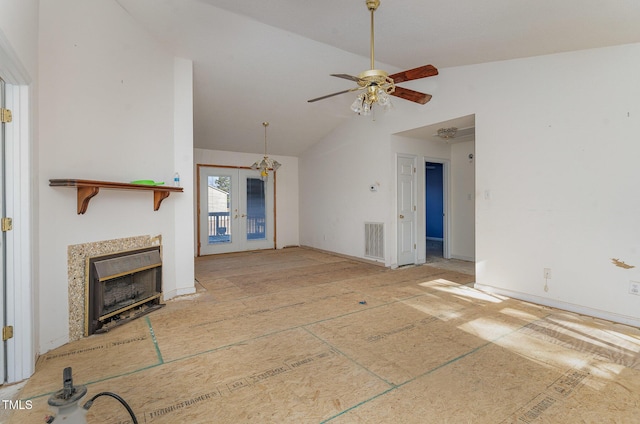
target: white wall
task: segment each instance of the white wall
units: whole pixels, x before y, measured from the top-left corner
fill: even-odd
[[[477,115],[477,222],[478,283],[503,293],[620,321],[640,324],[640,297],[628,294],[629,280],[640,280],[640,267],[626,270],[613,265],[611,259],[617,258],[631,265],[640,265],[640,236],[637,225],[640,200],[636,195],[635,168],[640,146],[635,139],[640,129],[640,106],[637,101],[640,91],[637,75],[640,71],[640,45],[636,44],[488,65],[484,69],[494,75],[488,78],[493,84],[477,93],[487,98],[485,109]],[[546,292],[543,268],[551,268],[552,276]],[[495,78],[499,76],[505,79],[498,84]],[[497,66],[501,67],[499,75],[494,73]],[[496,96],[496,89],[504,93]]]
[[[7,50],[13,51],[19,59],[21,65],[34,80],[37,76],[37,72],[38,58],[37,54],[38,32],[38,0],[28,0],[20,1],[0,0],[0,42],[6,42],[6,46],[10,46]],[[0,64],[0,72],[5,75],[4,71],[7,64],[3,61]]]
[[[175,264],[175,268],[164,269],[163,264],[163,271],[168,273],[164,278],[170,282],[174,281],[174,285],[165,284],[164,294],[165,298],[171,298],[175,296],[194,293],[195,271],[193,257],[189,252],[194,243],[194,236],[190,229],[194,226],[192,205],[194,200],[193,159],[193,141],[194,137],[193,118],[193,64],[191,60],[175,58],[174,63],[174,169],[178,173],[183,192],[177,195],[179,200],[171,204],[175,207],[174,224],[174,242],[172,246],[165,246],[164,249],[172,248],[170,265]],[[173,271],[173,275],[168,274]]]
[[[416,195],[417,216],[425,216],[424,181],[424,159],[436,159],[448,162],[451,176],[462,175],[453,179],[450,190],[453,198],[465,195],[458,192],[473,193],[473,180],[470,188],[466,176],[473,173],[473,167],[469,172],[466,161],[452,160],[452,145],[389,134],[389,123],[393,112],[383,115],[378,114],[375,121],[366,117],[358,117],[352,123],[335,131],[333,135],[310,149],[301,156],[301,244],[351,256],[364,258],[364,222],[385,222],[385,266],[397,266],[396,217],[396,165],[397,155],[411,155],[417,158]],[[454,205],[459,213],[451,219],[452,232],[456,237],[451,236],[450,252],[455,257],[473,258],[473,236],[466,233],[470,227],[473,232],[473,200],[465,214],[459,204]],[[417,219],[416,225],[417,263],[424,263],[426,259],[426,244],[419,241],[424,239],[426,233],[424,220]],[[375,183],[379,189],[372,193],[368,187]]]
[[[315,145],[300,157],[300,244],[356,257],[364,257],[364,222],[385,222],[385,256],[389,251],[389,226],[395,213],[389,206],[395,203],[395,189],[389,176],[395,166],[389,141],[390,136],[382,118],[375,121],[365,118],[361,120],[352,120],[350,124],[341,126],[322,142]],[[378,184],[378,192],[371,192],[369,188],[371,184]]]
[[[433,100],[424,107],[396,100],[392,113],[379,114],[376,121],[356,116],[300,157],[301,203],[301,243],[354,256],[362,256],[359,231],[364,220],[381,220],[392,226],[394,201],[392,159],[390,134],[476,113],[476,241],[477,281],[482,287],[547,304],[560,306],[619,321],[640,324],[640,297],[628,294],[629,280],[640,281],[640,235],[637,224],[640,200],[636,193],[635,163],[640,151],[635,135],[640,132],[640,82],[640,44],[607,48],[440,70],[439,76],[413,82],[406,87],[433,94]],[[372,196],[365,187],[373,179],[381,182],[380,196]],[[553,269],[548,291],[544,291],[543,267]],[[626,270],[612,265],[611,258],[617,258],[637,267]],[[388,238],[395,238],[395,232],[387,232]]]
[[[277,235],[276,248],[280,248],[299,245],[299,231],[298,226],[299,218],[299,201],[298,158],[286,156],[268,155],[273,159],[278,161],[282,166],[278,169],[276,179],[276,225]],[[204,149],[194,149],[194,170],[196,165],[237,166],[248,167],[257,160],[262,158],[263,154],[259,153],[252,154]],[[197,199],[194,199],[194,209],[197,214]],[[197,179],[194,173],[193,177]]]
[[[192,231],[191,166],[190,112],[179,113],[174,106],[189,101],[187,97],[175,98],[174,85],[190,86],[189,64],[177,61],[136,25],[114,0],[62,0],[42,2],[40,12],[40,88],[39,209],[40,213],[39,258],[40,279],[38,283],[40,323],[39,351],[43,353],[68,341],[67,245],[143,235],[163,235],[164,287],[166,293],[179,294],[193,291],[193,277],[178,272],[193,269],[192,238],[181,235]],[[76,189],[48,187],[50,178],[71,178],[126,182],[138,179],[152,179],[169,183],[178,168],[185,176],[185,193],[174,193],[162,203],[159,211],[154,211],[151,192],[103,190],[91,200],[86,215],[76,215]]]
[[[451,207],[450,216],[452,224],[450,239],[450,253],[452,258],[470,261],[475,261],[475,159],[469,159],[470,154],[475,155],[475,142],[469,141],[451,144]]]

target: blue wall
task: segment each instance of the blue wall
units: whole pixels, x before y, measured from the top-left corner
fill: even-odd
[[[426,162],[426,234],[427,238],[432,238],[443,239],[443,164],[439,163],[434,163]]]

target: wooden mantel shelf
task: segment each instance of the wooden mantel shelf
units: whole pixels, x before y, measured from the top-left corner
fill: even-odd
[[[86,212],[90,199],[97,195],[100,188],[127,190],[140,190],[153,191],[154,197],[154,211],[158,210],[162,201],[169,196],[171,192],[182,192],[184,188],[171,186],[123,183],[117,182],[110,182],[89,180],[73,179],[50,179],[50,186],[55,187],[73,187],[77,188],[77,214],[83,214]]]

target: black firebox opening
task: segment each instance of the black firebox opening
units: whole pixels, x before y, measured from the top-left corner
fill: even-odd
[[[86,296],[85,335],[108,331],[112,327],[136,318],[161,307],[162,287],[162,266],[160,246],[146,248],[89,258],[87,265],[88,272]]]

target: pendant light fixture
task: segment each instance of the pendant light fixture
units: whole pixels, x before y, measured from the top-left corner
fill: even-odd
[[[442,128],[438,129],[437,134],[440,138],[447,140],[454,138],[457,132],[458,128],[454,127],[450,127],[446,128]]]
[[[263,159],[254,163],[251,168],[255,170],[259,170],[262,180],[265,181],[267,180],[269,171],[270,169],[275,172],[281,165],[281,164],[267,156],[267,127],[269,126],[269,122],[263,122],[262,124],[264,127],[264,155]]]

